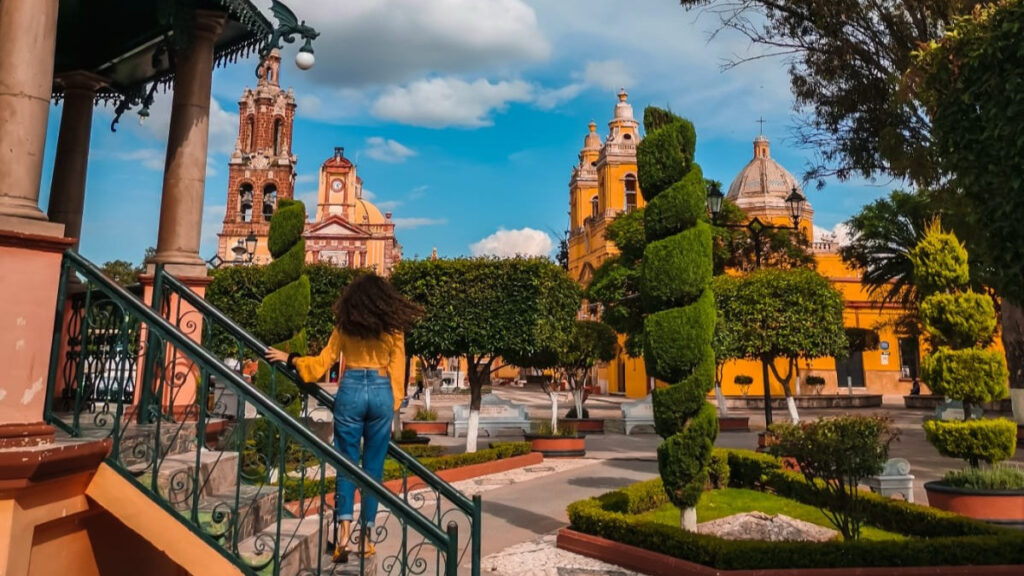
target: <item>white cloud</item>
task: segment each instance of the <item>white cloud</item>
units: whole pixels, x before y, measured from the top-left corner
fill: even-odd
[[[152,148],[143,148],[124,152],[116,152],[111,155],[119,160],[136,163],[149,170],[158,171],[163,171],[165,166],[165,151]]]
[[[852,238],[851,232],[848,226],[844,223],[840,222],[834,226],[831,230],[815,225],[813,228],[813,233],[814,241],[818,242],[825,241],[830,241],[839,246],[847,245]]]
[[[510,102],[528,102],[533,96],[533,88],[529,83],[519,80],[492,82],[483,78],[470,82],[450,77],[439,77],[415,82],[403,87],[394,87],[387,90],[373,103],[372,112],[375,117],[411,125],[434,128],[457,127],[474,128],[492,125],[491,113],[505,109]]]
[[[210,246],[211,254],[217,250],[217,234],[221,231],[226,211],[226,205],[215,205],[213,206],[204,206],[203,212],[202,231],[201,241],[204,247]]]
[[[577,97],[588,86],[578,83],[573,83],[557,89],[538,89],[534,101],[535,106],[543,110],[548,110],[554,108],[563,103],[571,100]]]
[[[393,222],[397,228],[406,229],[411,229],[426,226],[430,226],[443,225],[447,223],[447,219],[441,218],[411,217],[407,218],[394,218]]]
[[[470,251],[475,256],[513,257],[518,255],[531,256],[549,256],[554,246],[552,238],[545,232],[526,227],[518,230],[499,230],[493,234],[475,243],[470,245]]]
[[[415,151],[392,139],[388,139],[381,137],[371,137],[366,139],[367,148],[365,152],[368,157],[386,163],[403,163],[407,158],[417,155]]]
[[[423,196],[428,188],[429,190],[429,185],[418,185],[411,190],[409,196],[410,199],[417,199]]]
[[[298,16],[315,26],[322,34],[314,43],[317,57],[317,64],[308,74],[312,80],[321,84],[355,86],[406,82],[429,74],[466,73],[493,69],[511,64],[545,60],[552,48],[540,30],[534,9],[522,0],[345,0],[307,0],[293,6]],[[270,0],[261,0],[261,5],[268,6]]]
[[[611,90],[616,90],[620,88],[627,88],[634,85],[635,79],[633,75],[622,60],[616,59],[591,61],[586,63],[581,75],[583,82],[589,85]]]
[[[402,204],[402,202],[398,200],[389,200],[375,203],[378,208],[385,211],[393,211],[394,209]]]
[[[295,179],[295,183],[309,183],[316,182],[318,178],[317,174],[310,172],[298,175]]]

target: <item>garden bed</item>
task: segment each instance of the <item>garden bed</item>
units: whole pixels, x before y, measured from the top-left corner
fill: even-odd
[[[879,529],[877,541],[870,538],[852,541],[792,542],[733,541],[680,530],[672,513],[663,508],[668,502],[659,478],[569,505],[570,528],[559,534],[559,547],[652,574],[752,574],[757,569],[759,574],[940,574],[953,574],[1020,574],[1024,563],[1024,533],[990,525],[952,514],[871,494],[863,494],[865,524]],[[715,450],[718,457],[727,459],[730,467],[729,487],[761,491],[805,505],[817,506],[816,496],[801,475],[783,470],[777,458],[743,450]],[[626,564],[633,549],[642,564]],[[965,566],[959,572],[948,566]]]
[[[945,397],[940,395],[904,395],[904,404],[906,409],[917,409],[933,411],[945,402]],[[1012,413],[1012,408],[1011,403],[1009,399],[1005,399],[997,402],[990,402],[980,405],[985,412]]]
[[[798,408],[812,409],[874,408],[882,406],[882,394],[848,394],[845,390],[839,394],[817,395],[799,395],[793,397]],[[729,396],[725,398],[726,406],[730,409],[764,409],[764,397],[753,396]],[[771,400],[772,408],[783,410],[787,408],[786,398],[773,396]]]

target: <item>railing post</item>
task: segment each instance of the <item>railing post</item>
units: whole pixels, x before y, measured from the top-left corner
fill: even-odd
[[[471,550],[471,576],[480,576],[481,550],[481,540],[482,528],[481,524],[482,518],[482,497],[478,493],[472,496],[473,505],[472,524],[470,534],[472,539]]]
[[[456,522],[450,521],[447,526],[447,534],[448,538],[446,556],[445,562],[446,562],[445,570],[446,576],[457,576],[459,563],[458,542],[458,526]]]
[[[62,262],[59,280],[53,334],[51,348],[50,362],[48,372],[46,397],[44,405],[44,421],[52,424],[53,403],[55,399],[56,381],[62,348],[64,316],[66,300],[67,282],[70,265],[65,257]]]
[[[160,357],[157,347],[160,344],[151,327],[147,327],[147,342],[143,368],[142,372],[143,376],[138,409],[138,420],[140,424],[149,422],[150,409],[154,402],[153,383],[156,373],[156,363]],[[163,278],[164,272],[162,263],[155,266],[154,279],[150,307],[157,315],[161,315],[163,296]]]

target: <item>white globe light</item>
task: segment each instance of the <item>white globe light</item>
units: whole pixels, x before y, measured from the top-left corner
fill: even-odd
[[[296,55],[295,62],[297,67],[302,70],[308,70],[312,68],[315,62],[315,58],[313,52],[299,51]]]

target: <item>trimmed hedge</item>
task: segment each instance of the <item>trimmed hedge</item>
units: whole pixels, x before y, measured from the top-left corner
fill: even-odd
[[[651,200],[644,209],[644,230],[647,242],[651,242],[664,238],[695,225],[706,216],[706,190],[703,175],[699,166],[694,165],[689,174],[671,186],[667,193],[658,195]]]
[[[933,342],[956,349],[969,348],[977,345],[986,346],[991,342],[997,326],[997,321],[992,297],[968,291],[960,294],[939,293],[926,298],[918,307],[924,331],[929,335]]]
[[[571,504],[567,509],[572,529],[723,570],[761,569],[1020,564],[1024,562],[1024,533],[987,524],[934,509],[865,493],[865,522],[880,528],[917,537],[898,541],[765,542],[761,541],[732,541],[691,532],[641,518],[637,515],[662,506],[667,501],[659,495],[660,478]],[[729,462],[730,486],[754,489],[762,485],[782,496],[817,506],[815,494],[799,474],[782,470],[780,462],[773,457],[744,450],[716,450],[715,457]]]
[[[262,340],[273,343],[286,341],[303,328],[310,305],[310,286],[308,277],[302,275],[294,281],[267,295],[257,310],[257,330]],[[305,350],[293,350],[302,353]]]
[[[268,249],[272,257],[276,259],[282,256],[296,244],[302,241],[302,235],[304,231],[306,214],[304,205],[301,201],[282,199],[278,201],[278,208],[271,219],[271,229],[268,235]]]
[[[975,405],[1002,399],[1008,395],[1007,385],[1009,374],[1003,353],[997,350],[989,350],[978,348],[953,349],[942,347],[928,355],[921,361],[921,376],[934,393]]]
[[[708,362],[708,358],[714,359],[711,343],[716,320],[716,310],[712,290],[706,290],[700,298],[689,306],[667,309],[649,314],[644,321],[644,359],[649,373],[666,382],[679,382],[691,374],[695,367]]]
[[[962,421],[954,421],[926,420],[923,425],[928,442],[935,446],[942,455],[969,461],[972,466],[976,466],[981,462],[992,464],[1006,460],[1013,456],[1017,439],[1017,424],[1007,419],[993,419]]]
[[[644,254],[644,263],[651,262],[642,268],[641,285],[644,307],[649,310],[659,310],[688,304],[699,298],[707,288],[708,280],[713,273],[712,240],[711,227],[705,223],[699,223],[670,237],[650,243],[646,248]]]
[[[292,282],[303,274],[305,263],[305,244],[303,240],[295,244],[284,254],[267,265],[263,277],[264,286],[267,292],[273,292]]]

